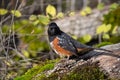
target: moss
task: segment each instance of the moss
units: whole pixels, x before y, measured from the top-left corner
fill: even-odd
[[[14,79],[15,80],[116,80],[114,79],[110,79],[101,71],[100,70],[98,66],[99,65],[93,64],[89,64],[81,66],[78,67],[74,69],[69,73],[68,74],[64,73],[65,74],[54,73],[52,74],[48,77],[45,76],[44,72],[48,70],[53,69],[55,62],[59,60],[51,60],[53,61],[48,61],[41,65],[34,67],[26,72],[25,74],[21,76]]]
[[[28,70],[24,75],[16,77],[14,80],[30,80],[34,78],[37,74],[39,74],[44,71],[52,69],[54,66],[55,62],[59,61],[57,60],[52,60],[44,62],[39,65],[36,66],[31,69]]]
[[[96,66],[98,65],[93,64],[91,65],[87,65],[80,67],[78,67],[68,74],[57,74],[55,73],[51,75],[48,77],[47,77],[43,75],[38,77],[39,78],[35,80],[110,80],[112,79],[108,79],[108,78],[103,72],[98,69],[100,68]]]
[[[103,72],[102,73],[96,65],[86,65],[88,66],[79,67],[72,71],[70,74],[63,77],[63,80],[105,80],[106,78],[106,77]]]

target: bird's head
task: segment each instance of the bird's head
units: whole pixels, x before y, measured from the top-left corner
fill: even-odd
[[[49,26],[48,29],[48,35],[53,36],[55,36],[61,34],[61,30],[60,29],[55,22],[53,22],[48,25]]]

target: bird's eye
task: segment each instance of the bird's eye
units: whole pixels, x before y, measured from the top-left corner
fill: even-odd
[[[53,30],[53,28],[50,28],[50,30]]]

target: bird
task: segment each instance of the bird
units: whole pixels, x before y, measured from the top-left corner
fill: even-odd
[[[88,46],[86,45],[81,43],[74,39],[66,33],[62,31],[59,27],[55,22],[52,22],[48,24],[48,30],[47,28],[48,38],[49,42],[51,47],[53,51],[59,55],[61,57],[67,57],[67,59],[69,59],[73,58],[74,55],[74,58],[78,58],[79,56],[84,55],[84,54],[89,52],[95,49],[96,49],[98,48],[94,48],[90,46]],[[99,49],[102,50],[108,51],[110,50],[103,49]]]

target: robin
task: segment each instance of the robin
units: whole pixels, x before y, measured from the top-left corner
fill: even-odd
[[[54,51],[59,55],[61,56],[59,57],[67,56],[68,59],[70,59],[73,57],[71,56],[78,57],[95,49],[97,49],[83,44],[74,39],[64,32],[60,30],[60,29],[56,23],[54,22],[51,23],[47,26],[49,26],[47,31],[48,33],[48,37],[50,44],[50,45],[53,50]],[[105,49],[101,49],[99,50],[103,50]],[[109,50],[104,50],[107,51]]]

